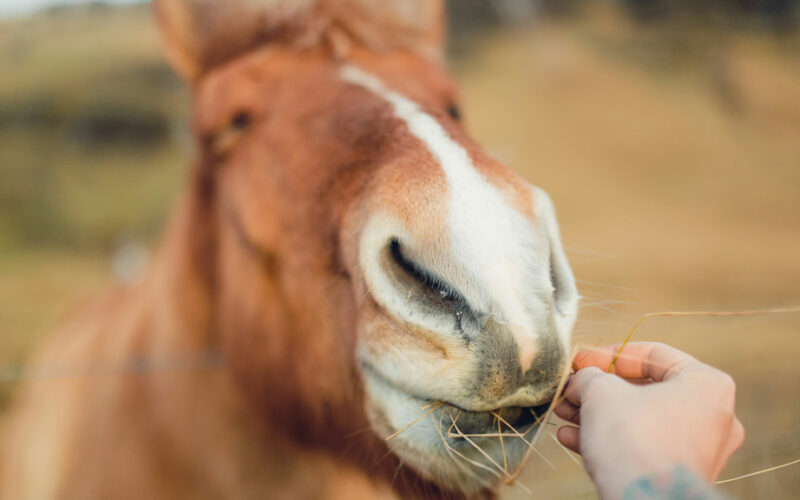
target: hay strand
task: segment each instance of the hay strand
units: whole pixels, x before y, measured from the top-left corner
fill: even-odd
[[[612,360],[609,369],[609,373],[614,373],[614,368],[620,355],[636,331],[647,318],[652,317],[695,317],[699,316],[714,317],[728,317],[751,316],[777,314],[796,313],[800,312],[800,305],[794,307],[739,311],[702,311],[698,312],[686,311],[674,311],[647,313],[641,317],[630,331]]]
[[[554,469],[558,468],[537,449],[533,447],[532,443],[526,440],[524,435],[522,434],[515,428],[500,416],[498,412],[491,412],[497,418],[504,424],[509,427],[516,436],[520,438],[530,448],[540,456],[547,463]],[[534,422],[526,432],[526,435],[532,429],[536,427],[541,420],[537,417],[537,422]]]
[[[411,422],[400,429],[396,431],[389,436],[385,438],[386,442],[391,440],[400,434],[420,421],[425,417],[433,413],[438,409],[445,405],[445,402],[437,401],[432,404],[428,410]]]
[[[541,419],[542,424],[545,423],[561,400],[565,386],[570,375],[570,370],[565,370],[558,385],[554,396],[547,410]],[[516,481],[532,455],[541,433],[538,431],[530,441],[530,446],[516,470],[506,482],[508,485],[512,485]],[[569,357],[570,361],[573,360],[576,355],[584,346],[575,345]]]
[[[457,424],[453,420],[453,425],[457,433],[462,437],[473,447],[482,455],[504,475],[509,479],[511,479],[511,475],[504,469],[484,450],[461,432]],[[451,420],[452,422],[452,416],[450,416]]]
[[[796,460],[786,463],[768,468],[745,474],[731,478],[723,480],[718,481],[713,484],[717,485],[724,484],[755,476],[770,472],[791,466],[800,463],[800,459],[796,459]]]
[[[503,458],[503,462],[504,470],[508,470],[507,456],[504,444],[503,436],[502,431],[502,425],[498,415],[497,421],[499,441],[500,441]]]
[[[444,411],[440,415],[439,423],[438,427],[434,425],[441,439],[446,451],[453,459],[455,463],[459,464],[455,459],[456,456],[474,466],[485,470],[494,476],[499,478],[499,474],[495,471],[481,463],[471,460],[455,449],[447,442],[441,429],[442,429],[441,423]],[[452,411],[451,413],[451,421],[452,419]],[[432,420],[433,416],[431,416]]]

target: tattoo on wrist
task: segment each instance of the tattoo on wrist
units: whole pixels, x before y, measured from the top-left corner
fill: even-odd
[[[667,471],[638,478],[627,486],[623,495],[623,500],[727,500],[726,496],[714,490],[713,487],[683,466],[677,466]]]

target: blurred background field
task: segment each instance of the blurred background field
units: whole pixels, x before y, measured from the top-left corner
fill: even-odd
[[[797,2],[569,1],[454,1],[450,65],[462,91],[463,109],[470,131],[491,153],[552,194],[559,212],[562,232],[585,301],[574,342],[589,345],[620,342],[642,313],[663,310],[730,310],[800,305],[800,41]],[[70,309],[115,281],[134,280],[152,249],[193,154],[187,123],[189,93],[166,66],[147,5],[116,7],[95,5],[54,9],[23,18],[0,20],[0,410],[7,406],[17,372],[37,343]],[[800,458],[800,315],[750,318],[652,318],[643,325],[636,337],[670,343],[733,374],[739,385],[738,409],[748,433],[745,445],[722,475],[726,478]],[[522,481],[540,498],[591,498],[591,483],[547,434],[540,445],[557,470],[535,458]],[[725,485],[722,490],[737,498],[800,498],[800,469],[794,467]],[[527,498],[518,488],[508,488],[508,498]]]

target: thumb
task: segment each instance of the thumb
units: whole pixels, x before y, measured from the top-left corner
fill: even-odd
[[[587,394],[598,391],[602,388],[614,383],[617,377],[603,371],[596,367],[592,366],[580,370],[572,376],[570,380],[564,395],[566,400],[576,406],[580,407],[583,400]]]

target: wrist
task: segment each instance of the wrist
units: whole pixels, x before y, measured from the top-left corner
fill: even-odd
[[[591,475],[596,485],[599,496],[604,500],[616,500],[622,498],[629,486],[642,478],[657,477],[668,474],[682,465],[677,462],[643,458],[637,459],[629,457],[611,457],[603,461],[603,465],[594,470]]]
[[[677,465],[663,471],[637,478],[627,485],[619,497],[613,497],[625,500],[653,500],[686,498],[712,500],[726,500],[725,496],[714,490],[713,486],[691,471],[685,465]]]

